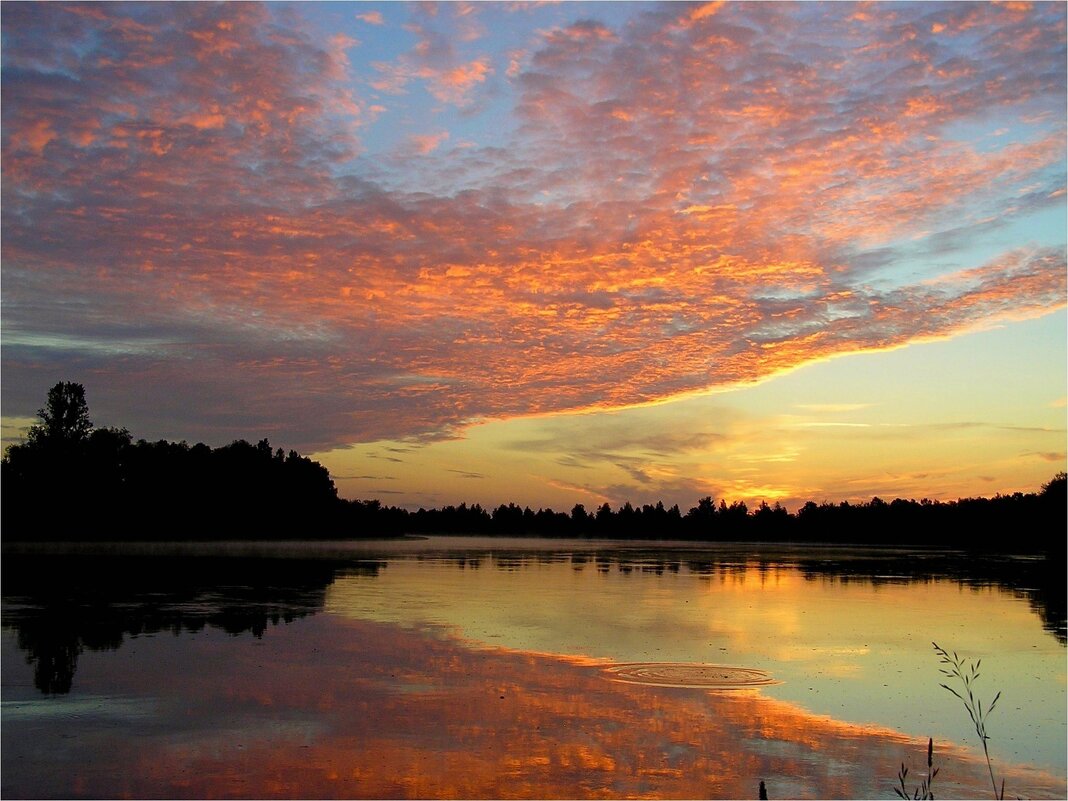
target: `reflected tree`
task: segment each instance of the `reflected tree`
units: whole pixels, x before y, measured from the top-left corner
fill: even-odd
[[[118,650],[128,637],[164,632],[193,633],[210,626],[235,636],[246,634],[261,638],[272,626],[284,625],[322,610],[327,590],[338,575],[376,577],[383,562],[325,558],[294,558],[158,554],[137,556],[107,553],[69,554],[56,551],[30,554],[6,553],[3,559],[3,627],[15,630],[18,646],[34,669],[34,686],[45,694],[65,694],[71,690],[79,656],[85,651]]]

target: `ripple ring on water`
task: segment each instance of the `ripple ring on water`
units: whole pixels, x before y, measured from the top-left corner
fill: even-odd
[[[769,685],[777,683],[765,671],[749,668],[704,664],[655,662],[651,663],[622,663],[605,668],[615,680],[626,683],[665,687],[716,689],[744,689]]]

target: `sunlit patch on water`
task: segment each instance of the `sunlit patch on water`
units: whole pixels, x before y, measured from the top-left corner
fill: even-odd
[[[605,669],[613,679],[621,682],[664,687],[697,688],[727,690],[759,687],[778,683],[765,671],[752,668],[701,664],[656,662],[652,663],[628,663],[611,666]]]

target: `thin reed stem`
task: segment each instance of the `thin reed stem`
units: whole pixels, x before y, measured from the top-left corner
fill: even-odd
[[[963,694],[946,683],[939,685],[961,700],[970,717],[983,748],[995,799],[1004,800],[1004,780],[1002,780],[1000,792],[992,767],[988,746],[989,736],[986,729],[986,718],[994,709],[1001,695],[1000,690],[994,697],[993,701],[984,709],[981,699],[974,692],[973,685],[980,676],[981,659],[968,664],[953,651],[952,655],[936,643],[932,643],[943,667],[939,671],[950,680],[954,679],[963,686]]]

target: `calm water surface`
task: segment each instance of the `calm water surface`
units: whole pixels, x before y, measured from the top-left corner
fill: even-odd
[[[982,559],[944,551],[776,548],[720,545],[433,538],[396,542],[121,546],[70,553],[20,554],[4,550],[0,791],[6,797],[682,797],[754,797],[761,779],[772,797],[892,797],[899,764],[910,765],[909,781],[924,770],[927,736],[934,736],[938,797],[989,797],[991,788],[979,745],[963,706],[942,687],[932,640],[983,665],[976,690],[985,701],[1003,692],[988,725],[995,771],[1011,798],[1066,796],[1065,568],[1023,558]],[[766,671],[777,683],[751,690],[723,691],[620,683],[607,668],[622,662],[672,662],[746,667]]]

